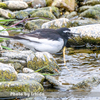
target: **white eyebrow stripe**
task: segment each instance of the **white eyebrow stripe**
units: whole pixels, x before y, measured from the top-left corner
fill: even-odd
[[[66,30],[62,32],[66,33],[71,31]]]

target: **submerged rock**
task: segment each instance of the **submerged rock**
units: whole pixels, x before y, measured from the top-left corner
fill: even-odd
[[[71,89],[75,90],[84,91],[90,91],[93,87],[98,85],[100,82],[98,77],[93,77],[91,78],[90,78],[81,82],[78,83],[72,86]]]
[[[7,64],[0,63],[0,82],[3,81],[13,81],[17,80],[17,73],[13,67]]]
[[[56,80],[53,76],[47,75],[45,77],[48,82],[54,86],[60,86],[61,85],[58,80]]]

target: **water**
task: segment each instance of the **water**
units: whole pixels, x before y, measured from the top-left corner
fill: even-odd
[[[64,86],[54,90],[54,89],[49,92],[48,92],[49,90],[48,88],[45,92],[46,98],[46,100],[100,100],[100,85],[95,86],[89,91],[76,91],[78,92],[68,89],[75,84],[79,83],[77,82],[83,82],[81,81],[86,80],[93,77],[98,77],[99,79],[100,75],[100,54],[92,53],[91,54],[85,53],[75,53],[77,54],[70,55],[66,55],[66,62],[67,62],[66,64],[68,68],[70,71],[67,70],[64,65],[63,60],[61,56],[57,56],[57,58],[56,58],[61,69],[61,74],[60,76],[56,76],[56,79]]]

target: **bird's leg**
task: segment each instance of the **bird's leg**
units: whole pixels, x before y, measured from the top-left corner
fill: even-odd
[[[64,65],[67,69],[69,71],[68,67],[66,65],[65,54],[66,46],[64,46],[63,51],[63,53]]]

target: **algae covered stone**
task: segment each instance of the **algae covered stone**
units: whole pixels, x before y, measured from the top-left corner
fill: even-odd
[[[7,6],[4,2],[0,2],[0,8],[7,8]]]
[[[48,22],[50,20],[38,19],[37,20],[33,20],[29,21],[26,22],[25,27],[26,28],[30,30],[34,30],[39,29],[41,28],[42,24]]]
[[[87,17],[96,19],[100,19],[100,5],[96,5],[92,7],[87,10],[86,10],[79,15],[82,17]]]
[[[0,81],[13,81],[17,80],[17,73],[13,67],[7,64],[0,63]]]
[[[57,63],[51,54],[50,54],[46,52],[37,52],[36,51],[35,56],[31,54],[28,58],[27,61],[27,67],[31,69],[36,70],[43,68],[44,69],[40,70],[41,72],[48,73],[57,73],[57,69],[58,71],[60,69],[58,65],[57,64]]]
[[[19,12],[15,13],[15,17],[18,19],[21,19],[28,18],[28,12],[24,11],[17,11]]]
[[[4,92],[6,91],[7,92],[34,92],[32,93],[39,92],[43,92],[44,90],[43,86],[39,83],[35,81],[31,80],[26,80],[24,81],[18,81],[4,82],[0,82],[0,93],[1,91]]]
[[[38,10],[38,11],[32,14],[31,17],[35,17],[44,18],[52,19],[56,19],[56,18],[51,12],[44,10]]]

